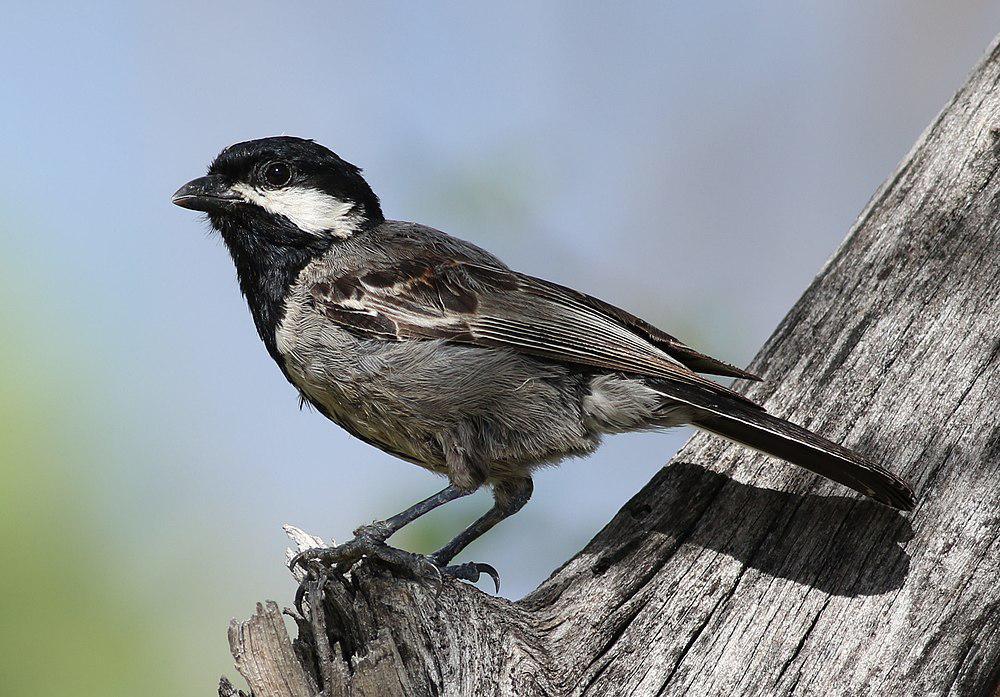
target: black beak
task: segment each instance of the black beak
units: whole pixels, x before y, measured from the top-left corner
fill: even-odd
[[[175,192],[172,198],[172,203],[184,208],[206,212],[215,212],[223,210],[243,199],[238,194],[232,191],[224,177],[217,175],[210,175],[190,181]]]

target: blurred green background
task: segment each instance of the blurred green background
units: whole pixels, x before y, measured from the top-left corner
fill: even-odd
[[[310,3],[27,3],[5,6],[0,36],[0,143],[0,232],[4,372],[0,373],[0,695],[210,695],[221,672],[234,677],[226,641],[227,620],[248,615],[258,599],[289,603],[294,584],[282,567],[282,522],[343,540],[357,524],[392,513],[441,486],[425,472],[370,449],[296,404],[296,398],[257,340],[223,248],[190,213],[169,206],[169,196],[230,142],[284,132],[315,138],[363,167],[391,217],[418,220],[476,241],[525,271],[576,286],[636,311],[708,352],[739,364],[747,361],[843,237],[858,211],[957,87],[1000,27],[996,2],[767,3],[504,4]],[[539,473],[533,503],[462,556],[495,564],[504,575],[504,595],[521,597],[589,539],[680,445],[686,432],[614,438],[594,457]],[[402,545],[428,552],[490,504],[482,493],[434,514],[398,540]]]

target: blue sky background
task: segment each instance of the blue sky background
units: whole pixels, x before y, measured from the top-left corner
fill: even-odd
[[[0,468],[0,551],[9,562],[0,576],[0,678],[13,694],[209,694],[220,672],[232,673],[224,631],[230,617],[247,615],[259,598],[289,602],[294,584],[281,567],[283,521],[343,540],[357,524],[394,512],[440,487],[438,479],[352,439],[314,413],[297,411],[296,396],[258,342],[224,248],[194,215],[170,205],[169,196],[231,142],[281,133],[315,138],[364,168],[389,217],[421,221],[484,245],[519,269],[577,287],[623,305],[716,356],[745,364],[840,242],[863,205],[957,88],[1000,27],[1000,4],[986,2],[693,3],[453,3],[180,3],[21,3],[5,8],[0,37],[0,222],[2,345]],[[519,598],[581,546],[663,465],[688,434],[684,431],[613,438],[596,456],[538,474],[533,503],[461,557],[494,562],[504,575],[504,595]],[[490,505],[483,494],[440,512],[400,543],[427,551]]]

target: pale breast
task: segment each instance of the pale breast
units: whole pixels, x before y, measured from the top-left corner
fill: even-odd
[[[316,313],[311,304],[293,296],[276,331],[276,345],[283,359],[288,377],[310,404],[317,407],[331,420],[356,437],[398,457],[437,471],[443,463],[439,447],[432,435],[419,427],[419,422],[406,418],[392,391],[372,369],[374,359],[372,342],[360,340]]]
[[[276,330],[276,346],[284,361],[285,370],[293,383],[305,396],[328,411],[340,414],[351,407],[351,375],[356,372],[356,365],[358,358],[357,341],[346,332],[322,319],[300,293],[293,293],[286,305],[286,312]]]

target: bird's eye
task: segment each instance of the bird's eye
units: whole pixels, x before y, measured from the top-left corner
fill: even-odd
[[[292,171],[290,166],[283,162],[271,162],[264,167],[263,174],[263,179],[270,187],[278,188],[287,184],[290,180],[292,175]]]

